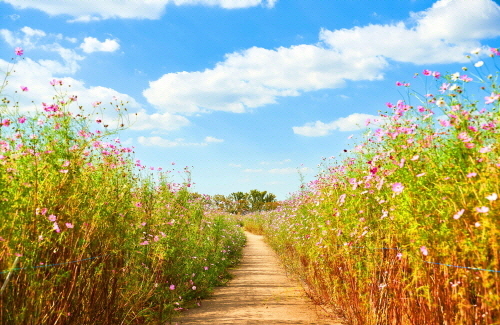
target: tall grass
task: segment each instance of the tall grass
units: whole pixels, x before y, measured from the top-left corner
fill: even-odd
[[[229,279],[227,269],[238,260],[244,237],[240,228],[225,216],[207,209],[205,197],[188,192],[189,183],[175,184],[168,180],[168,172],[151,171],[134,159],[132,148],[122,146],[115,134],[123,128],[119,125],[113,130],[104,126],[97,127],[91,115],[76,107],[75,98],[65,95],[62,81],[54,80],[55,96],[50,104],[42,104],[40,111],[20,113],[18,106],[5,95],[0,108],[0,213],[0,283],[6,285],[0,295],[0,323],[5,324],[154,324],[168,321],[176,312],[189,306],[209,293],[212,287]],[[118,103],[115,108],[120,121],[123,107]],[[16,258],[19,264],[11,271]],[[9,273],[10,281],[5,283]]]
[[[409,98],[387,105],[393,112],[380,115],[379,121],[370,121],[373,128],[342,160],[328,164],[306,188],[288,200],[279,210],[250,218],[252,227],[261,223],[270,242],[284,260],[303,280],[316,300],[334,307],[351,324],[367,325],[398,324],[500,324],[500,170],[499,140],[500,136],[500,94],[497,63],[494,58],[489,68],[477,62],[472,73],[464,72],[444,76],[425,69],[421,77],[426,87],[422,93],[414,92],[407,83],[398,83]],[[500,55],[497,49],[492,49],[492,57]]]

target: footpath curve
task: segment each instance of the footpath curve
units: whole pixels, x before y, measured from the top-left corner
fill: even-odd
[[[246,232],[247,243],[243,250],[243,255],[240,266],[231,272],[234,277],[227,285],[216,289],[212,297],[202,301],[202,306],[183,312],[180,317],[173,320],[172,324],[184,325],[199,324],[318,324],[342,325],[340,320],[331,318],[318,306],[313,303],[305,294],[300,284],[286,276],[285,270],[281,266],[275,253],[263,240],[262,236],[256,235]]]

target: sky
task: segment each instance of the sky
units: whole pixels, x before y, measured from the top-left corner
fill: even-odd
[[[478,48],[482,51],[471,60],[480,60],[487,55],[489,47],[500,47],[500,5],[492,0],[308,0],[91,0],[79,1],[57,0],[1,0],[0,5],[0,71],[7,71],[16,47],[24,48],[24,59],[19,61],[4,93],[14,96],[20,103],[21,111],[34,110],[34,103],[50,102],[55,92],[49,82],[54,79],[63,80],[68,95],[78,95],[78,103],[92,111],[94,102],[128,101],[126,116],[131,125],[119,135],[123,143],[134,147],[135,156],[144,166],[174,170],[172,181],[181,181],[184,167],[191,169],[194,192],[212,195],[257,189],[274,193],[280,200],[299,190],[301,181],[313,180],[325,158],[340,155],[344,149],[350,149],[366,130],[366,120],[376,118],[378,112],[386,110],[385,103],[404,99],[395,81],[418,83],[412,76],[423,69],[454,73],[471,61],[464,56]],[[22,86],[28,87],[29,91],[14,93]]]

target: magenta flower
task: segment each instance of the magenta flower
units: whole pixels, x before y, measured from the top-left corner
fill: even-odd
[[[173,284],[169,286],[170,291],[171,290],[175,290],[175,288],[176,288],[174,284]]]
[[[421,246],[420,249],[421,253],[425,256],[429,255],[428,254],[428,251],[426,247],[427,246]]]
[[[425,69],[423,71],[423,75],[428,76],[432,74],[433,73],[429,70]]]
[[[29,90],[28,87],[24,86],[20,86],[20,87],[23,92],[27,92]]]
[[[16,47],[15,50],[15,54],[19,56],[22,56],[24,51],[21,47]]]
[[[490,50],[493,54],[494,55],[500,56],[500,50],[497,48],[490,48]]]
[[[27,117],[19,117],[18,120],[18,122],[22,124],[25,123],[27,119],[25,118]]]
[[[392,191],[398,194],[402,192],[404,188],[404,187],[401,182],[397,182],[392,184]]]

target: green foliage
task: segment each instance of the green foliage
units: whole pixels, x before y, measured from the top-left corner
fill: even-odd
[[[215,195],[212,197],[213,203],[217,208],[232,214],[245,214],[251,212],[272,210],[277,208],[279,204],[276,200],[276,196],[273,194],[266,191],[261,191],[254,189],[247,193],[241,192],[242,191],[232,193],[227,196],[219,195]]]
[[[300,193],[283,203],[281,208],[270,213],[248,216],[244,224],[263,229],[269,241],[283,259],[285,264],[298,274],[311,290],[311,295],[321,303],[328,304],[344,316],[348,324],[413,324],[500,324],[500,224],[499,220],[500,168],[499,142],[500,136],[500,93],[497,82],[498,72],[482,78],[478,70],[474,81],[460,73],[448,76],[437,85],[441,91],[425,97],[412,93],[421,105],[414,107],[403,101],[391,106],[393,114],[382,114],[376,126],[344,159],[325,166],[319,177]],[[479,92],[486,101],[476,102],[465,91],[475,82],[479,83]],[[424,94],[433,93],[426,88]]]
[[[190,184],[176,185],[167,180],[167,173],[150,173],[134,159],[132,149],[121,146],[118,140],[108,139],[122,128],[111,130],[107,126],[91,132],[90,115],[86,115],[59,91],[51,105],[44,105],[42,111],[23,116],[7,106],[0,108],[0,209],[2,216],[0,231],[0,282],[4,284],[10,272],[10,280],[0,294],[0,324],[125,324],[166,323],[175,313],[210,293],[213,287],[228,280],[227,269],[238,261],[244,237],[240,227],[226,216],[212,211],[207,206],[208,198],[188,191]],[[19,262],[16,270],[10,270],[16,257]]]

